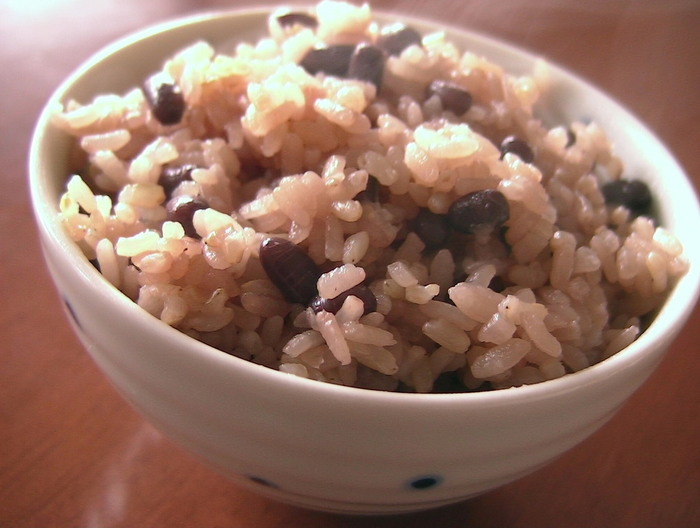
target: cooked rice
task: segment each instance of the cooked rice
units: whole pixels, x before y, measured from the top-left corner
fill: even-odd
[[[449,390],[480,390],[536,383],[583,369],[616,353],[634,341],[675,280],[688,269],[678,239],[651,219],[605,203],[601,185],[624,177],[624,167],[597,123],[544,124],[533,115],[533,106],[547,91],[546,65],[538,62],[531,76],[512,76],[485,58],[458,48],[441,31],[423,36],[422,45],[412,45],[386,60],[381,88],[367,82],[308,73],[298,64],[310,49],[333,44],[377,43],[381,27],[372,21],[370,7],[325,0],[309,12],[318,19],[318,28],[280,26],[274,12],[269,19],[270,37],[226,51],[197,41],[168,60],[160,71],[180,86],[187,108],[179,124],[162,126],[154,116],[142,90],[99,96],[86,104],[70,100],[55,112],[54,125],[75,137],[84,162],[68,179],[59,209],[66,230],[109,281],[154,316],[191,336],[231,354],[293,375],[363,388],[425,392],[440,390],[447,378],[458,383]],[[322,270],[316,291],[329,300],[362,283],[376,296],[377,310],[365,314],[363,300],[349,294],[336,314],[288,301],[267,275],[259,260],[261,242],[266,236],[284,237],[303,249]],[[428,248],[412,227],[422,208],[444,216],[458,197],[483,189],[496,189],[506,196],[511,213],[503,228],[453,236],[444,247]],[[463,116],[454,115],[438,96],[426,96],[426,86],[435,79],[450,80],[469,92],[474,102]],[[191,219],[198,237],[187,236],[181,223],[170,218],[164,204],[172,196],[197,196],[209,204]],[[509,134],[523,138],[535,153],[534,165],[509,152],[502,157],[498,145]],[[159,180],[165,167],[195,165],[189,177],[168,194]]]

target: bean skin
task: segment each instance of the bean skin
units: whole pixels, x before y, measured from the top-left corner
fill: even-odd
[[[443,80],[435,80],[429,86],[427,92],[428,97],[435,95],[439,98],[444,109],[453,112],[456,116],[460,116],[469,110],[472,104],[472,97],[470,93],[455,83]]]
[[[506,287],[506,283],[502,277],[496,274],[492,279],[488,285],[489,289],[499,293],[503,291]]]
[[[534,153],[528,144],[522,139],[515,136],[507,136],[502,142],[500,146],[501,159],[508,153],[512,153],[518,156],[524,163],[532,163],[534,160]]]
[[[427,209],[421,209],[414,222],[414,231],[423,242],[428,250],[444,246],[450,234],[450,226],[446,216],[434,213]]]
[[[382,30],[378,39],[377,45],[387,53],[392,56],[398,56],[407,48],[412,45],[422,45],[422,36],[414,29],[401,23],[397,23],[387,27]]]
[[[187,165],[175,166],[167,166],[163,167],[161,174],[158,180],[158,184],[162,187],[167,196],[170,196],[176,187],[181,183],[188,180],[191,180],[191,174],[193,170],[197,169],[196,165],[186,164]]]
[[[198,210],[210,208],[208,203],[200,197],[195,197],[186,195],[182,195],[169,200],[166,205],[167,217],[170,221],[178,222],[182,225],[186,235],[195,238],[200,238],[195,229],[193,223],[193,219],[194,213]]]
[[[263,268],[271,281],[281,292],[288,302],[307,305],[312,298],[317,295],[317,282],[321,274],[321,271],[304,249],[285,239],[274,237],[267,237],[262,241],[259,252],[260,261]]]
[[[640,180],[619,179],[609,182],[602,187],[602,192],[604,196],[606,203],[625,206],[632,212],[636,214],[644,213],[650,207],[652,200],[651,193],[648,186]]]
[[[381,194],[381,185],[378,180],[374,177],[370,175],[368,178],[366,189],[362,191],[356,195],[355,199],[362,202],[364,201],[371,202],[379,202]]]
[[[385,57],[383,51],[374,45],[358,45],[350,59],[347,74],[347,78],[354,79],[373,83],[378,91],[381,86],[383,76]]]
[[[171,79],[169,79],[162,74],[156,74],[146,80],[143,86],[145,97],[151,108],[154,117],[163,125],[173,125],[180,122],[184,114],[186,107],[185,99],[178,85]]]
[[[323,311],[329,312],[335,314],[341,309],[344,302],[351,295],[356,297],[362,301],[364,306],[364,315],[376,311],[377,307],[377,301],[373,292],[366,285],[360,284],[349,289],[332,299],[327,299],[319,296],[315,296],[308,305],[317,313]]]
[[[309,74],[314,75],[320,72],[339,77],[343,77],[347,74],[351,58],[355,50],[355,45],[336,45],[323,48],[318,48],[310,50],[299,63]]]
[[[287,28],[296,25],[307,27],[314,29],[318,26],[318,22],[316,18],[308,14],[299,12],[291,12],[278,16],[277,20],[281,27]]]
[[[449,223],[454,229],[464,233],[473,233],[482,228],[500,226],[510,218],[509,205],[504,195],[497,190],[487,189],[485,190],[472,192],[457,199],[450,207],[447,215]]]

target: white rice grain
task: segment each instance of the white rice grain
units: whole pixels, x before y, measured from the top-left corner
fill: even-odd
[[[116,287],[120,289],[121,283],[121,267],[120,265],[112,243],[109,239],[105,238],[99,241],[96,247],[96,257],[98,261],[100,271],[108,281]]]
[[[317,288],[320,296],[327,299],[332,299],[336,297],[341,293],[348,290],[364,281],[366,275],[364,269],[351,264],[344,264],[327,273],[322,274],[317,283]]]
[[[325,341],[321,333],[315,330],[307,330],[291,337],[287,342],[282,349],[283,353],[291,357],[297,357],[307,351],[324,343]]]
[[[125,129],[117,129],[112,131],[85,136],[81,140],[80,144],[82,149],[91,154],[97,153],[99,151],[116,151],[128,144],[131,139],[131,135],[129,131]]]
[[[489,320],[492,314],[497,311],[498,304],[503,300],[504,296],[486,287],[474,284],[462,282],[448,289],[449,297],[462,312],[468,317],[478,322],[485,323]]]
[[[408,302],[420,305],[427,303],[439,294],[440,289],[437,284],[432,284],[424,285],[416,284],[407,287],[405,291],[405,297]]]
[[[341,328],[338,324],[334,315],[324,311],[320,311],[316,316],[316,320],[318,327],[318,332],[322,335],[333,355],[342,365],[346,365],[350,363],[351,359],[350,350]]]
[[[482,353],[470,360],[470,369],[473,376],[479,379],[485,379],[493,377],[503,373],[515,366],[523,359],[530,349],[531,345],[528,341],[518,338],[514,338],[501,345],[485,349]]]
[[[346,264],[356,264],[363,259],[367,252],[370,242],[369,234],[365,231],[361,231],[348,237],[343,246],[343,256],[342,261]]]
[[[66,187],[68,195],[83,208],[86,212],[91,213],[96,209],[97,205],[95,196],[88,186],[81,177],[77,175],[73,175],[67,182]]]
[[[418,285],[418,280],[412,272],[406,262],[400,261],[395,261],[388,265],[387,268],[388,276],[396,282],[400,286],[404,288],[412,286]]]
[[[466,352],[472,342],[466,332],[455,325],[445,320],[430,320],[423,325],[422,332],[428,337],[439,345],[455,353],[462,353]]]

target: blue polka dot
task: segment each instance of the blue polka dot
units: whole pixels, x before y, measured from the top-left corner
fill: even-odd
[[[82,325],[81,325],[73,308],[66,298],[62,298],[62,299],[69,315],[74,322],[78,328],[82,329]]]
[[[251,475],[249,475],[248,478],[251,481],[263,486],[273,488],[278,488],[278,486],[272,482],[263,478],[257,476]]]
[[[415,490],[425,490],[434,488],[441,484],[443,480],[442,476],[436,475],[425,475],[418,477],[414,478],[409,481],[409,488]]]

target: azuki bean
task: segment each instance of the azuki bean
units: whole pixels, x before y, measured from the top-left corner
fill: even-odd
[[[427,209],[422,209],[417,216],[414,222],[414,231],[425,244],[427,249],[431,249],[444,246],[449,236],[450,230],[450,226],[446,216],[434,213]]]
[[[361,44],[355,50],[350,59],[347,74],[347,78],[369,82],[375,85],[378,91],[381,86],[383,76],[385,57],[383,51],[376,46]]]
[[[315,296],[308,305],[316,312],[325,311],[335,314],[341,309],[346,298],[352,295],[356,297],[362,301],[364,306],[364,314],[370,313],[376,311],[377,307],[377,301],[373,292],[366,285],[360,284],[349,289],[332,299],[327,299],[319,296]]]
[[[281,292],[287,301],[306,305],[317,293],[317,282],[321,274],[320,270],[308,254],[300,247],[288,240],[276,237],[267,237],[262,241],[259,252],[260,261],[270,280]]]
[[[499,293],[503,291],[506,287],[506,283],[502,277],[496,274],[489,283],[488,287],[492,290]]]
[[[429,85],[427,93],[428,97],[434,95],[438,96],[441,102],[443,109],[453,112],[456,116],[460,116],[470,109],[472,102],[472,97],[470,93],[455,83],[443,80],[435,80]]]
[[[414,29],[401,23],[397,23],[383,29],[378,39],[377,45],[390,55],[397,56],[401,54],[403,50],[412,45],[421,45],[422,41],[422,36]]]
[[[532,163],[534,160],[534,153],[528,144],[522,139],[515,136],[507,136],[502,142],[500,146],[501,158],[502,160],[506,153],[512,153],[518,156],[524,163]]]
[[[171,221],[178,222],[182,225],[186,235],[195,238],[199,238],[193,224],[193,215],[198,210],[210,208],[208,204],[203,198],[197,196],[181,195],[169,200],[166,205],[167,219]]]
[[[349,45],[343,44],[320,48],[312,49],[305,55],[300,64],[309,74],[314,75],[320,72],[333,76],[344,77],[347,73],[351,58],[355,50],[355,45]]]
[[[191,172],[197,168],[195,165],[185,164],[186,165],[174,166],[164,166],[158,180],[158,184],[162,187],[167,196],[171,196],[172,193],[177,186],[184,181],[191,180]]]
[[[318,21],[312,16],[308,14],[299,12],[290,12],[277,17],[277,20],[281,27],[287,28],[295,25],[299,25],[315,29],[318,25]]]
[[[609,182],[602,187],[602,192],[604,196],[606,203],[611,204],[623,205],[629,209],[632,213],[639,214],[645,212],[651,204],[652,198],[649,188],[645,183],[639,180],[620,179]]]
[[[470,193],[459,198],[451,205],[448,211],[448,221],[453,228],[464,233],[473,233],[481,228],[500,226],[510,218],[509,205],[504,195],[497,190],[487,189]]]
[[[168,79],[162,74],[156,74],[147,79],[143,85],[145,97],[151,108],[154,117],[163,125],[173,125],[180,122],[184,114],[186,107],[185,99],[179,86],[173,81]]]
[[[376,202],[380,201],[381,189],[381,185],[379,181],[375,177],[370,175],[368,178],[367,184],[365,189],[356,195],[355,200],[361,201]]]

